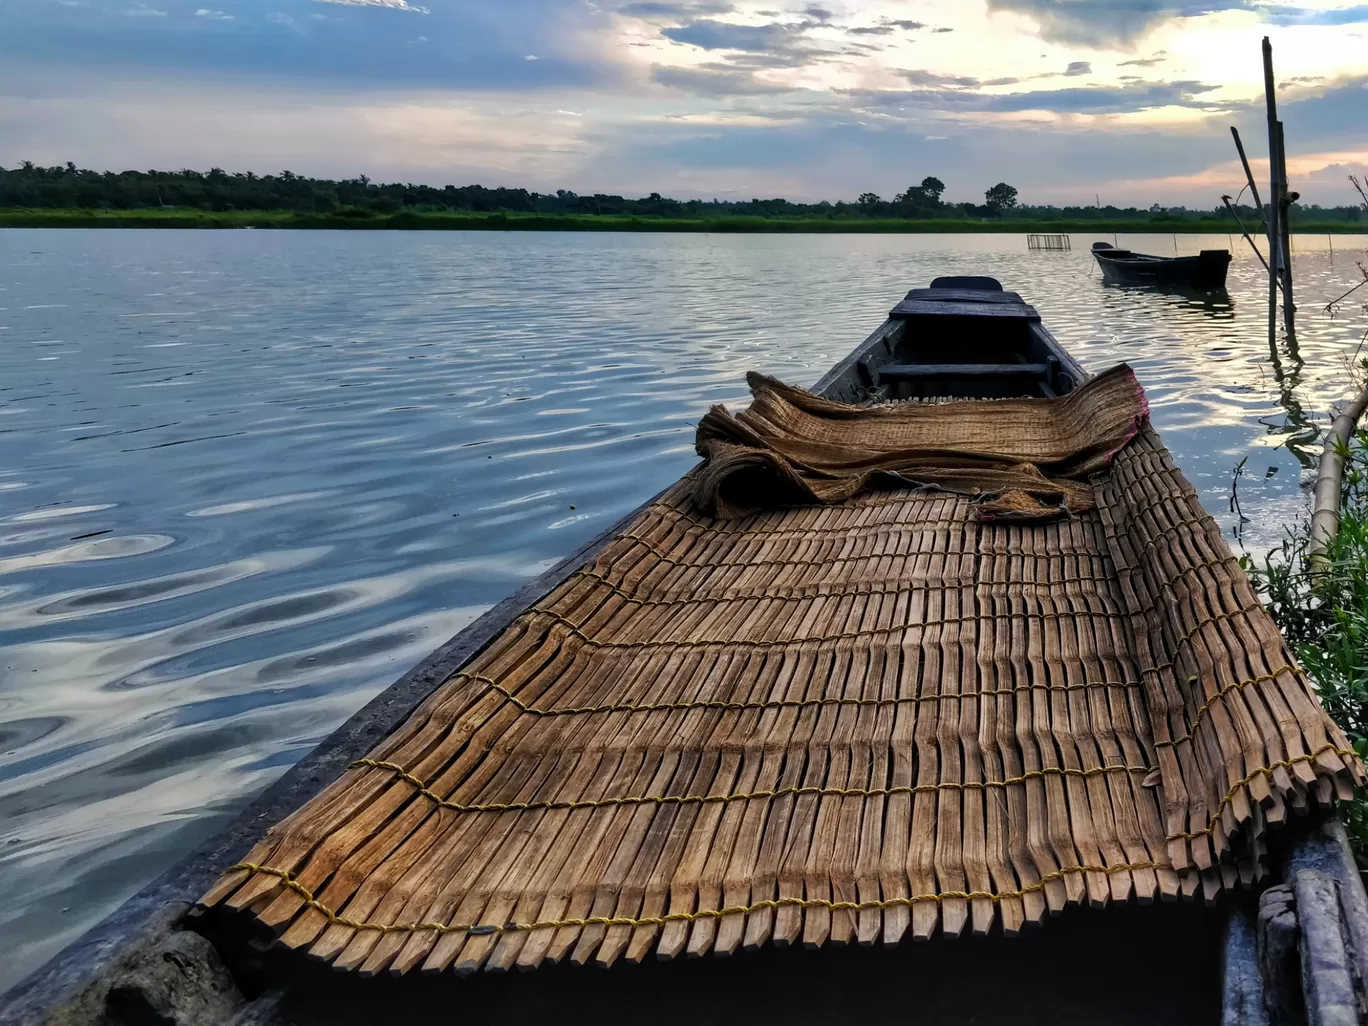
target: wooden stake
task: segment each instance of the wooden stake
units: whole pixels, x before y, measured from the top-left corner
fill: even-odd
[[[1259,212],[1265,233],[1267,233],[1267,226],[1262,203],[1259,195],[1258,188],[1251,170],[1240,136],[1236,127],[1231,125],[1231,131],[1254,202],[1254,206]]]
[[[1281,185],[1278,178],[1278,141],[1275,88],[1273,72],[1271,43],[1268,37],[1264,37],[1262,42],[1270,161],[1270,191],[1268,225],[1270,277],[1268,289],[1268,327],[1270,347],[1276,347],[1277,293],[1282,258],[1280,252],[1281,233],[1278,221],[1281,191]]]
[[[1289,335],[1295,335],[1295,316],[1296,308],[1293,296],[1291,244],[1290,237],[1290,208],[1292,196],[1288,188],[1285,147],[1284,127],[1282,121],[1277,121],[1277,146],[1278,178],[1281,188],[1279,199],[1280,208],[1279,213],[1281,270],[1285,326]]]

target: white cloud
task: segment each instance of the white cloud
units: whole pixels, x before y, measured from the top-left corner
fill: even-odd
[[[128,17],[166,17],[167,13],[166,11],[156,9],[148,7],[139,3],[136,7],[123,10],[121,14]]]
[[[267,13],[266,19],[269,23],[287,26],[294,26],[298,23],[290,15],[278,12]]]
[[[524,58],[525,61],[534,61],[539,60],[539,57],[535,55],[526,55]]]
[[[375,7],[424,14],[431,14],[430,9],[426,7],[408,3],[407,0],[316,0],[316,2],[355,6]]]
[[[210,20],[225,21],[231,21],[235,20],[235,16],[219,11],[201,8],[196,10],[195,16],[205,18]]]
[[[556,114],[566,115],[574,117],[582,117],[582,114],[573,111],[561,109],[557,109]]]

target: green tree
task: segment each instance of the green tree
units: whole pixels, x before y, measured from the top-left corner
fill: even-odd
[[[991,210],[998,213],[1011,209],[1017,205],[1018,190],[1004,182],[1000,182],[985,191],[985,205]]]
[[[942,202],[942,196],[946,187],[942,181],[932,175],[924,178],[919,188],[922,194],[932,206],[939,206]]]

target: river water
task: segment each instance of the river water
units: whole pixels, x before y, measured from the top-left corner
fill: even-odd
[[[671,481],[691,465],[693,425],[712,402],[744,403],[747,369],[809,384],[872,330],[902,293],[940,274],[992,273],[1036,305],[1057,337],[1092,371],[1128,360],[1148,390],[1154,423],[1234,545],[1261,554],[1307,507],[1303,480],[1331,405],[1346,396],[1368,309],[1349,301],[1334,318],[1321,308],[1358,279],[1368,237],[1297,237],[1294,248],[1301,314],[1297,345],[1268,346],[1263,268],[1224,237],[1121,236],[1133,249],[1161,253],[1232,247],[1229,297],[1210,301],[1102,286],[1081,236],[1070,253],[1029,253],[1023,236],[727,236],[637,234],[0,230],[0,916],[0,990],[15,982],[175,861],[361,705],[478,614]],[[1229,512],[1233,469],[1245,460],[1238,492],[1247,523]]]

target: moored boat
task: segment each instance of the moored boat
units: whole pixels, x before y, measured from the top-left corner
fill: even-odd
[[[1368,905],[1329,806],[1362,779],[1362,768],[1294,665],[1224,542],[1151,428],[1142,390],[1124,366],[1090,377],[1052,337],[1033,308],[991,279],[959,277],[911,291],[868,339],[806,392],[754,375],[749,411],[711,410],[699,428],[703,465],[482,617],[349,720],[228,827],[10,995],[0,1022],[327,1023],[448,1020],[453,1012],[521,1023],[574,1009],[642,1011],[665,1023],[726,1015],[849,1022],[897,1014],[914,992],[922,1021],[1183,1022],[1256,1022],[1265,1002],[1311,1005],[1362,985]],[[1298,951],[1286,932],[1259,937],[1247,896],[1271,881],[1260,907],[1299,918],[1307,985],[1280,975]],[[707,954],[739,956],[684,966],[631,964]],[[1269,969],[1254,954],[1269,938],[1288,947]],[[536,967],[536,981],[461,974]],[[902,940],[963,935],[960,945],[903,945]]]
[[[1203,250],[1194,256],[1159,257],[1116,248],[1104,242],[1094,242],[1092,252],[1106,281],[1130,285],[1172,285],[1203,289],[1224,289],[1231,256],[1228,250]]]

